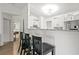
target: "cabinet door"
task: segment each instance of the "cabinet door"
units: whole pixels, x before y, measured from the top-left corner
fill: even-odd
[[[47,29],[52,29],[52,21],[48,21],[46,22],[47,26]]]
[[[75,15],[74,16],[74,20],[79,20],[79,14]]]
[[[71,21],[75,18],[74,17],[72,14],[68,14],[67,16],[66,14],[65,21]]]

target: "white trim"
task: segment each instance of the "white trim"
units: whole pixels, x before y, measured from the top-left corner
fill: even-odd
[[[5,44],[2,42],[0,42],[0,46],[3,46]]]

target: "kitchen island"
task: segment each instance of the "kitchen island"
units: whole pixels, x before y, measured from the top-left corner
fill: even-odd
[[[33,29],[29,29],[29,31],[28,31],[31,35],[35,35],[40,36],[42,37],[42,41],[45,42],[46,42],[52,45],[55,45],[55,54],[58,55],[79,55],[79,31],[75,30],[74,31],[70,30],[71,31],[63,30],[59,31],[53,30],[48,30],[40,29],[42,30]]]

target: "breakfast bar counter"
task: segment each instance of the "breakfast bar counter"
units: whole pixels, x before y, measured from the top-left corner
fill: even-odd
[[[42,41],[45,42],[52,44],[50,45],[55,45],[55,54],[58,55],[64,55],[62,54],[67,55],[74,54],[72,55],[77,54],[75,55],[79,54],[79,31],[74,30],[74,31],[69,30],[71,31],[63,30],[59,31],[55,30],[44,30],[43,28],[43,30],[29,29],[29,31],[28,31],[31,35],[35,35],[40,36],[42,37]]]

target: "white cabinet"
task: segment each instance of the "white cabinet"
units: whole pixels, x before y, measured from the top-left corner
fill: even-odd
[[[79,14],[75,15],[74,16],[74,20],[79,20]]]
[[[64,27],[64,17],[63,16],[59,16],[57,17],[52,17],[48,19],[46,19],[46,29],[54,29],[59,28],[63,29]]]
[[[65,15],[64,16],[64,21],[70,21],[74,20],[74,15],[72,14],[67,14]]]
[[[47,29],[52,29],[52,21],[48,21],[46,22],[47,26]]]
[[[60,17],[55,18],[54,23],[55,23],[55,27],[64,27],[64,17],[60,16]]]
[[[69,13],[64,15],[64,21],[68,21],[79,20],[79,12],[75,12],[73,13]]]
[[[38,18],[34,16],[29,16],[28,24],[28,28],[31,29],[35,29],[40,28],[40,22],[39,18]]]

